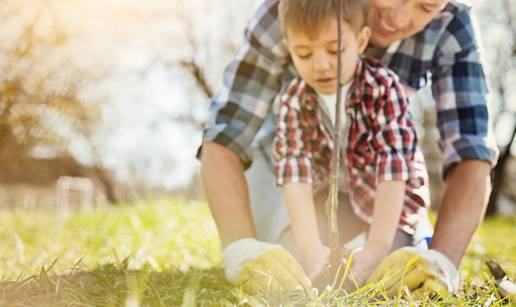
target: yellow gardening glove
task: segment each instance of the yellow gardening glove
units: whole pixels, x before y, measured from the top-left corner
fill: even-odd
[[[260,241],[250,238],[246,238],[234,242],[227,247],[223,253],[225,274],[227,281],[236,286],[242,286],[245,291],[250,294],[255,294],[259,293],[271,296],[277,296],[291,293],[294,291],[302,291],[307,293],[311,293],[311,284],[309,279],[301,266],[290,252],[281,246]]]
[[[380,286],[391,296],[395,295],[405,286],[419,296],[432,295],[436,294],[445,297],[455,292],[458,288],[459,278],[457,270],[448,258],[441,253],[435,250],[426,250],[413,247],[404,247],[393,252],[381,261],[369,278],[369,282],[378,282]]]

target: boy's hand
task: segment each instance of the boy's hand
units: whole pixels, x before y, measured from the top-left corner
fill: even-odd
[[[263,294],[276,296],[298,290],[304,291],[310,293],[311,289],[311,284],[302,267],[290,253],[284,248],[279,245],[263,242],[250,238],[238,240],[226,247],[223,253],[225,275],[227,280],[232,284],[236,286],[242,286],[245,291],[251,294],[259,293]]]
[[[316,280],[320,280],[321,275],[325,274],[325,270],[329,264],[330,258],[330,248],[321,244],[320,243],[319,247],[315,247],[311,253],[307,255],[304,255],[308,276],[313,283]]]
[[[348,280],[346,288],[348,288],[348,290],[360,288],[362,286],[366,283],[369,277],[377,266],[383,259],[388,253],[388,249],[383,248],[368,244],[365,245],[365,246],[352,254],[350,272],[349,276],[347,278]]]
[[[457,290],[459,281],[458,273],[456,268],[446,256],[435,250],[424,250],[411,247],[404,247],[393,252],[384,259],[370,276],[369,281],[379,282],[388,295],[395,295],[405,286],[417,295],[434,295],[447,296]]]

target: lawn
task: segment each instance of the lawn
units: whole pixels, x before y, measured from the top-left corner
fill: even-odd
[[[0,306],[157,306],[268,305],[262,298],[249,296],[224,281],[221,263],[221,256],[216,229],[205,203],[176,200],[141,201],[135,204],[98,209],[91,212],[65,212],[40,209],[0,209]],[[434,305],[507,305],[499,297],[489,276],[484,261],[493,257],[512,276],[516,276],[516,218],[499,217],[485,221],[475,235],[461,267],[463,281],[461,290],[456,297],[439,301],[417,301],[409,296],[405,299],[390,301],[375,298],[374,291],[367,288],[349,297],[334,290],[325,292],[320,297],[308,301],[303,299],[301,305],[342,305],[357,304],[394,305],[398,303],[409,305],[421,304]]]

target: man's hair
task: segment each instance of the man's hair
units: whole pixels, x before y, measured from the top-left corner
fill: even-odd
[[[316,37],[321,27],[332,18],[337,18],[338,2],[342,1],[342,14],[344,21],[348,23],[355,32],[358,32],[365,24],[367,10],[369,2],[368,0],[280,0],[279,9],[279,18],[284,35],[286,36],[287,30],[300,31],[307,33],[308,36],[312,38]]]

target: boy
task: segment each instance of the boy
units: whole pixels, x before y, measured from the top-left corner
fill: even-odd
[[[317,279],[328,261],[330,251],[321,238],[325,234],[319,231],[316,208],[324,205],[313,200],[328,194],[325,189],[329,176],[334,141],[332,137],[334,129],[341,129],[343,148],[342,152],[341,185],[340,206],[352,207],[345,218],[349,221],[340,229],[346,238],[354,237],[364,229],[363,224],[367,223],[367,240],[362,249],[356,253],[352,267],[355,279],[360,284],[364,282],[375,267],[393,248],[411,244],[410,240],[421,217],[425,215],[429,204],[428,187],[428,178],[422,155],[418,147],[414,125],[407,109],[407,98],[395,74],[375,60],[360,58],[369,42],[370,30],[365,24],[367,1],[361,0],[343,1],[343,38],[344,46],[341,77],[344,84],[341,117],[345,121],[344,127],[335,127],[335,95],[337,88],[337,51],[338,41],[336,12],[338,5],[334,0],[280,0],[279,16],[286,45],[300,79],[294,79],[280,99],[277,111],[277,126],[274,143],[274,156],[276,171],[276,184],[282,186],[295,240],[306,270],[311,280]]]

